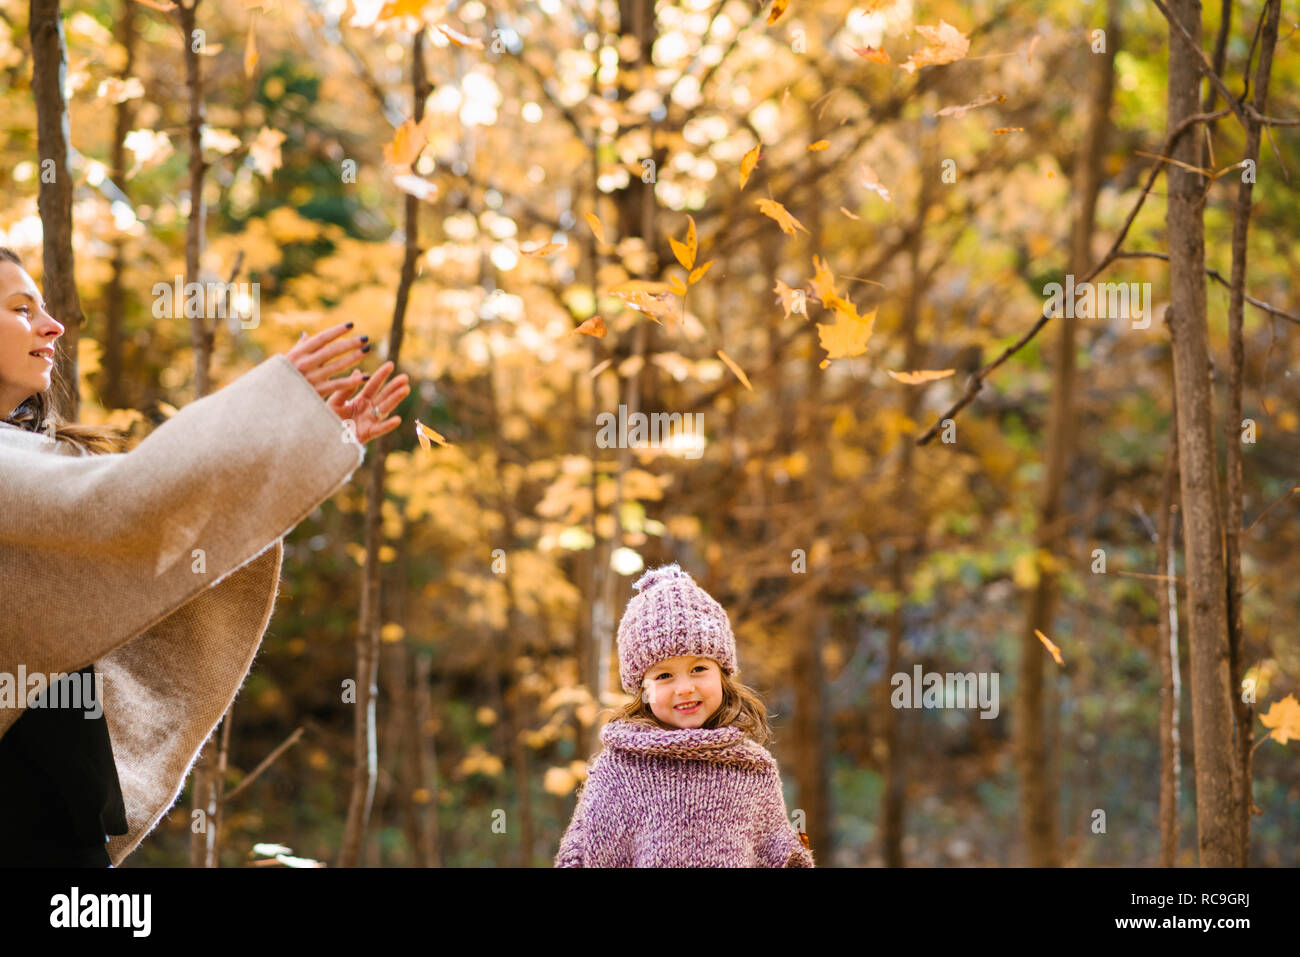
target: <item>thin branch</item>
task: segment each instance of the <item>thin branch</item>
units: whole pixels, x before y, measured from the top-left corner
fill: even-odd
[[[225,795],[223,803],[228,803],[260,776],[273,762],[299,739],[304,734],[304,727],[300,726],[284,741],[269,754],[231,791]]]
[[[1245,300],[1260,310],[1287,320],[1300,325],[1300,316],[1295,316],[1269,304],[1246,295]],[[1148,258],[1168,261],[1169,255],[1164,253],[1135,251],[1115,253],[1114,258]],[[1229,288],[1231,284],[1217,270],[1207,267],[1205,271],[1206,275]]]

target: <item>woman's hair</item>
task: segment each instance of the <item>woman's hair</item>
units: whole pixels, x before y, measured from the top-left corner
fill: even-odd
[[[745,734],[761,745],[766,743],[772,736],[767,720],[766,708],[757,692],[732,678],[726,671],[720,668],[722,699],[721,706],[702,724],[703,728],[718,728],[733,725],[742,728]],[[618,720],[672,730],[672,727],[658,720],[642,693],[617,710],[612,720]]]
[[[38,392],[24,400],[3,421],[25,430],[44,434],[58,441],[67,441],[87,453],[94,454],[121,452],[126,449],[126,437],[112,428],[83,425],[67,421],[56,410],[50,391],[56,388],[63,389],[56,379],[49,390]],[[6,247],[0,247],[0,262],[9,262],[26,269],[18,253]]]

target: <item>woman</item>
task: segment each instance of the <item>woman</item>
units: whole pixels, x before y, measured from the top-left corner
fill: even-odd
[[[195,758],[248,674],[274,606],[282,554],[282,537],[348,480],[364,459],[365,444],[401,424],[392,411],[411,390],[405,374],[383,386],[394,365],[386,362],[366,383],[358,370],[339,376],[370,350],[365,337],[344,336],[352,322],[327,329],[268,359],[219,391],[189,404],[127,453],[109,431],[64,422],[50,403],[53,346],[65,328],[46,312],[38,290],[15,253],[0,246],[0,659],[0,866],[110,866],[120,864],[176,801]]]

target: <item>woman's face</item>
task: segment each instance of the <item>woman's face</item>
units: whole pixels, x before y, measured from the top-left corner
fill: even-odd
[[[0,418],[6,417],[27,398],[50,387],[52,373],[55,342],[66,328],[47,313],[38,289],[26,271],[14,263],[3,261],[0,265]],[[32,355],[39,351],[49,357]]]
[[[657,663],[646,672],[644,680],[644,692],[653,714],[664,724],[677,728],[700,728],[722,705],[721,669],[717,662],[707,657],[684,656],[666,659]]]

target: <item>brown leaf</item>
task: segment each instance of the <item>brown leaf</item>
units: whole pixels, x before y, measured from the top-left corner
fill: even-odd
[[[785,12],[788,7],[790,0],[773,0],[773,5],[766,22],[769,25],[773,24],[778,21]]]
[[[783,232],[793,236],[797,234],[796,230],[809,231],[801,224],[778,202],[768,199],[760,199],[755,201],[763,213],[777,222]]]
[[[921,67],[947,64],[964,58],[968,53],[970,44],[969,39],[956,28],[941,19],[937,27],[917,25],[916,30],[928,42],[928,46],[913,53],[907,62],[901,65],[901,69],[913,74]]]

